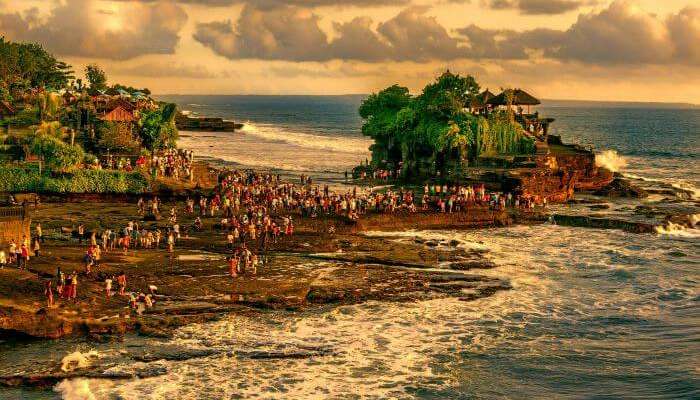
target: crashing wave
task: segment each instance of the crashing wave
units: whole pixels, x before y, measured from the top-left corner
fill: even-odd
[[[76,351],[67,355],[62,359],[61,364],[61,370],[65,372],[71,372],[80,369],[86,368],[90,366],[93,359],[100,357],[97,351],[92,350],[86,353],[83,353],[77,350]]]
[[[626,166],[628,162],[626,158],[620,155],[614,150],[606,150],[596,155],[595,160],[597,166],[605,168],[613,172],[617,172]]]

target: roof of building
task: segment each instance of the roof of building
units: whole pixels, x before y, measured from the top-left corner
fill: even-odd
[[[136,118],[133,113],[133,112],[126,110],[120,106],[118,106],[101,118],[102,120],[112,122],[132,122],[136,120]]]
[[[538,105],[542,103],[538,99],[524,91],[520,89],[507,89],[497,96],[493,97],[491,100],[487,101],[487,104],[496,105],[508,105],[509,101],[509,97],[513,100],[509,103],[512,105]]]
[[[489,103],[487,102],[496,96],[495,95],[487,89],[485,91],[476,96],[472,102],[472,107],[482,107]]]

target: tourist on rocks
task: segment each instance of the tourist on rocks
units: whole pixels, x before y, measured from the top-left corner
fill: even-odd
[[[230,255],[227,260],[229,265],[229,273],[231,277],[237,277],[238,275],[237,273],[239,260],[237,256],[235,255]]]
[[[40,247],[40,241],[38,237],[36,239],[35,237],[33,248],[35,258],[40,256],[41,245]]]
[[[9,244],[8,259],[8,263],[14,263],[16,262],[18,249],[14,239],[11,239]]]
[[[27,245],[23,242],[20,247],[20,251],[18,257],[18,269],[25,269],[28,267],[29,253],[29,249]]]
[[[85,228],[83,224],[79,224],[79,225],[77,229],[79,243],[82,244],[82,243],[85,238]]]
[[[119,295],[124,297],[126,288],[127,283],[127,279],[125,274],[122,270],[117,277],[117,283],[119,287]]]
[[[52,281],[50,280],[46,280],[44,284],[45,289],[44,292],[45,295],[47,300],[47,307],[53,307],[54,303],[53,291],[52,286]]]
[[[175,235],[173,231],[169,231],[167,239],[168,251],[169,253],[173,253],[174,252],[175,240]]]
[[[227,239],[227,247],[229,250],[233,250],[235,237],[234,236],[233,232],[230,230],[229,230],[226,237]]]
[[[56,280],[56,289],[59,296],[62,297],[65,285],[65,274],[64,274],[59,266],[57,269],[56,276],[55,274]]]
[[[35,230],[36,238],[43,243],[44,243],[43,235],[43,231],[41,225],[42,224],[37,224],[35,228]]]
[[[105,284],[106,298],[109,299],[112,295],[112,286],[113,280],[111,276],[105,279]]]
[[[128,252],[130,237],[128,234],[123,234],[119,239],[119,245],[123,252],[125,256]]]
[[[70,278],[68,288],[69,286],[69,291],[68,289],[69,294],[68,298],[74,300],[72,301],[77,301],[77,293],[78,279],[78,275],[75,271],[71,274]]]

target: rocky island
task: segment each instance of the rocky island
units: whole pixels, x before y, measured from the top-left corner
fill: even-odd
[[[187,131],[223,132],[232,132],[243,127],[243,124],[233,121],[229,121],[222,118],[195,116],[179,111],[175,118],[175,122],[178,130]]]

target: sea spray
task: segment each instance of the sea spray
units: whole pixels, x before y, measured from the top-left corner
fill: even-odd
[[[61,394],[62,400],[95,400],[96,398],[89,386],[89,382],[87,379],[79,378],[77,379],[65,379],[54,387],[54,391]]]
[[[61,370],[65,372],[70,372],[90,366],[91,360],[99,357],[98,351],[91,350],[86,353],[83,353],[77,350],[67,355],[62,359],[61,364]]]
[[[663,236],[677,237],[694,238],[700,238],[700,229],[696,229],[697,223],[697,214],[689,217],[689,224],[692,225],[691,227],[669,221],[668,221],[663,225],[656,226],[655,229],[656,233]]]
[[[618,172],[627,165],[627,159],[620,155],[614,150],[606,150],[596,155],[595,160],[597,166],[606,168],[613,172]]]

